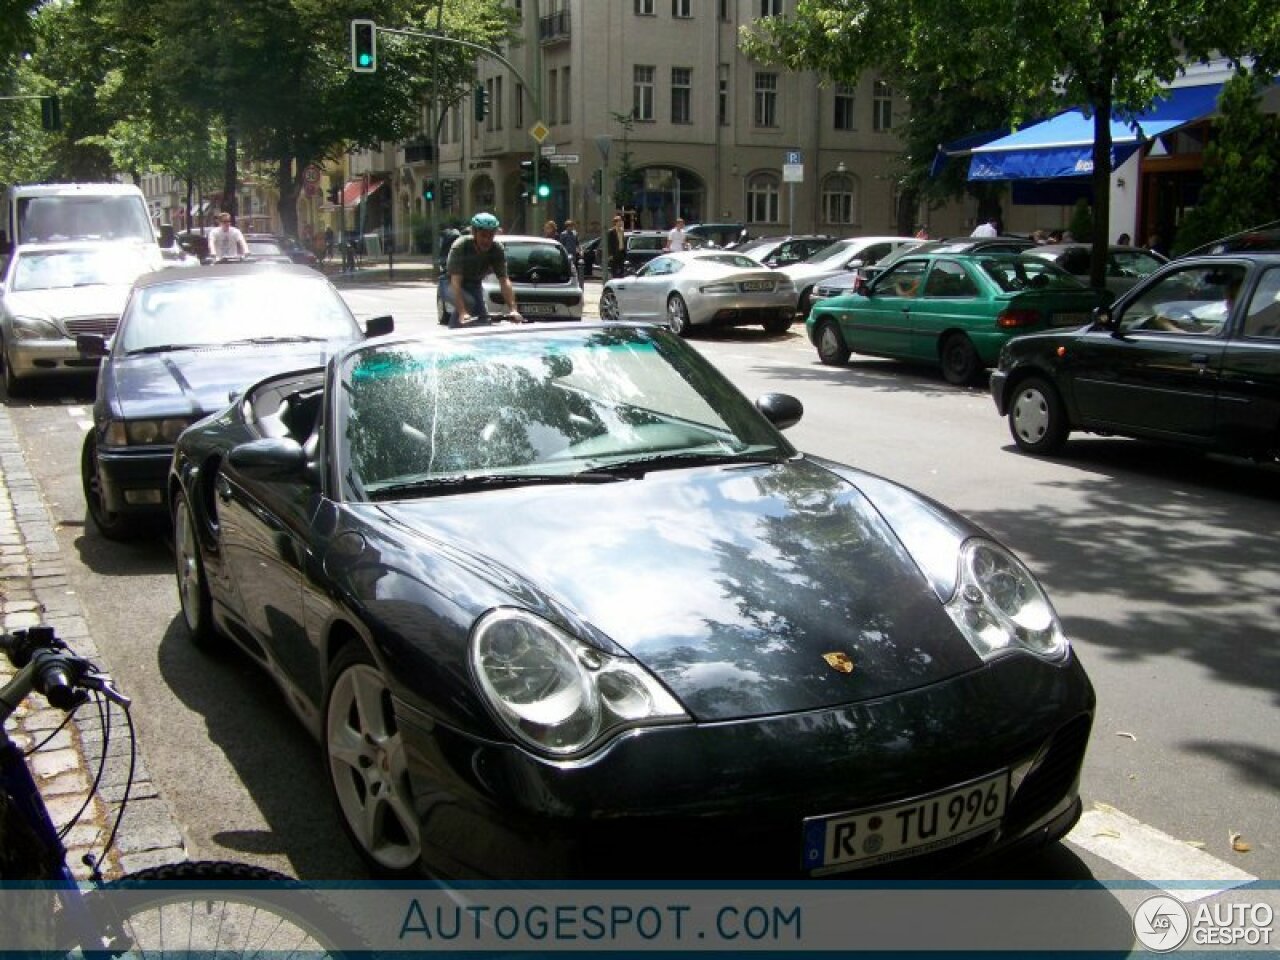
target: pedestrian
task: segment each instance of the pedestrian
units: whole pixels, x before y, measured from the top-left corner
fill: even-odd
[[[542,234],[544,238],[558,240],[559,232],[555,219],[548,219],[544,224]]]
[[[449,328],[492,323],[487,311],[482,279],[491,271],[497,277],[503,299],[508,311],[507,318],[514,322],[524,322],[517,308],[513,287],[508,277],[506,256],[503,244],[495,239],[500,227],[500,221],[493,213],[481,212],[471,218],[471,234],[459,237],[449,249],[445,273],[439,280],[439,299],[450,308]]]
[[[323,260],[327,262],[333,257],[334,251],[335,235],[332,225],[327,225],[324,232],[324,253]]]
[[[563,230],[559,235],[558,239],[568,255],[578,280],[580,287],[583,283],[583,270],[581,245],[574,220],[570,219],[565,221]]]
[[[621,215],[615,215],[612,220],[612,224],[606,238],[607,242],[607,255],[610,277],[618,278],[624,276],[626,244],[625,233],[623,226],[623,219]]]
[[[245,257],[248,253],[248,247],[242,232],[231,223],[231,216],[229,212],[223,210],[218,217],[218,225],[209,235],[210,254],[214,261]]]
[[[973,237],[978,237],[982,238],[998,236],[997,219],[992,217],[975,227],[971,235]]]
[[[685,221],[678,216],[673,227],[668,233],[664,247],[664,252],[679,252],[687,249],[687,239],[685,231]]]
[[[922,224],[917,227],[914,237],[916,240],[926,241],[930,239],[929,231],[925,225]]]
[[[1124,246],[1131,246],[1131,238],[1129,233],[1125,232],[1120,234],[1117,240],[1117,245]]]

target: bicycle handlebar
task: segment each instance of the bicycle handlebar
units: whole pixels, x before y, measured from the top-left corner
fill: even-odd
[[[98,672],[91,662],[73,654],[50,626],[42,626],[0,635],[0,650],[20,673],[2,692],[8,696],[3,697],[6,703],[15,706],[31,688],[46,697],[51,705],[64,711],[70,711],[88,700],[90,692],[97,692],[123,707],[128,707],[131,701],[114,687],[108,677]]]

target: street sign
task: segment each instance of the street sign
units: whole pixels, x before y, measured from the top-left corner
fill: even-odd
[[[786,151],[785,156],[784,163],[788,165],[802,165],[803,163],[802,151]]]
[[[540,154],[544,157],[549,157],[555,155],[557,151],[557,148],[555,144],[542,144],[540,147]]]
[[[783,182],[788,182],[795,183],[804,181],[804,168],[803,163],[786,163],[783,167]]]
[[[537,143],[541,144],[546,138],[550,132],[549,128],[541,121],[537,121],[529,130],[530,135]]]
[[[306,184],[316,184],[320,179],[322,172],[319,167],[313,165],[309,165],[305,168],[303,177]]]
[[[553,165],[574,165],[580,163],[580,155],[572,154],[556,154],[549,156],[549,163]]]

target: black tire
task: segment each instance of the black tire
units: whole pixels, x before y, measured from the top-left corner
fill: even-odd
[[[618,306],[616,296],[612,290],[605,290],[601,296],[599,304],[599,311],[601,319],[610,322],[618,322],[621,318],[620,312]]]
[[[953,333],[943,341],[940,351],[940,358],[943,375],[948,382],[955,385],[969,385],[976,382],[979,375],[984,369],[982,362],[969,338],[963,334]]]
[[[18,398],[25,395],[27,384],[13,374],[12,366],[6,353],[0,353],[0,360],[3,364],[3,379],[7,398]]]
[[[105,538],[115,541],[129,540],[135,532],[121,515],[107,509],[102,493],[96,446],[96,438],[94,429],[90,429],[83,444],[81,460],[82,488],[90,517],[95,526]]]
[[[803,319],[807,319],[812,307],[812,303],[811,296],[813,287],[811,286],[806,288],[800,293],[797,304],[797,314]]]
[[[1056,388],[1048,381],[1039,377],[1032,377],[1019,382],[1010,395],[1008,421],[1011,434],[1018,447],[1025,452],[1036,455],[1052,455],[1063,447],[1070,431],[1064,404]]]
[[[340,649],[331,666],[322,719],[322,742],[334,798],[343,826],[356,849],[374,873],[385,878],[407,879],[419,876],[420,828],[414,808],[405,752],[386,683],[366,647],[356,640]],[[380,703],[378,716],[363,716],[359,704]],[[366,836],[369,830],[378,830],[378,836]],[[370,808],[370,803],[381,805],[379,809]]]
[[[668,325],[674,334],[686,338],[692,334],[692,325],[689,319],[687,304],[679,293],[674,293],[669,296],[667,303],[667,313]]]
[[[260,867],[230,862],[194,861],[159,866],[130,873],[87,894],[85,900],[108,941],[118,938],[119,947],[127,947],[129,956],[165,955],[166,948],[182,956],[300,955],[342,957],[343,947],[353,951],[362,946],[353,927],[334,913],[333,905],[292,878]],[[60,946],[75,946],[72,931],[62,931]]]
[[[778,316],[763,322],[763,327],[768,334],[779,335],[785,333],[790,329],[794,321],[794,317],[790,314],[782,316]]]
[[[842,366],[847,363],[851,355],[851,351],[843,339],[837,321],[830,319],[823,319],[817,325],[814,332],[814,339],[820,361],[825,365],[836,366]]]
[[[179,491],[173,505],[173,545],[176,583],[183,620],[192,643],[199,648],[208,651],[217,648],[217,634],[212,615],[212,602],[204,569],[195,516],[185,491]]]

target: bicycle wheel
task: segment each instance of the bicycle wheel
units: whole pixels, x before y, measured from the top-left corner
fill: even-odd
[[[107,949],[124,957],[272,957],[339,957],[357,943],[354,932],[335,916],[332,907],[295,880],[267,869],[233,862],[199,861],[177,863],[141,870],[104,885],[86,896],[86,902],[102,930]]]

